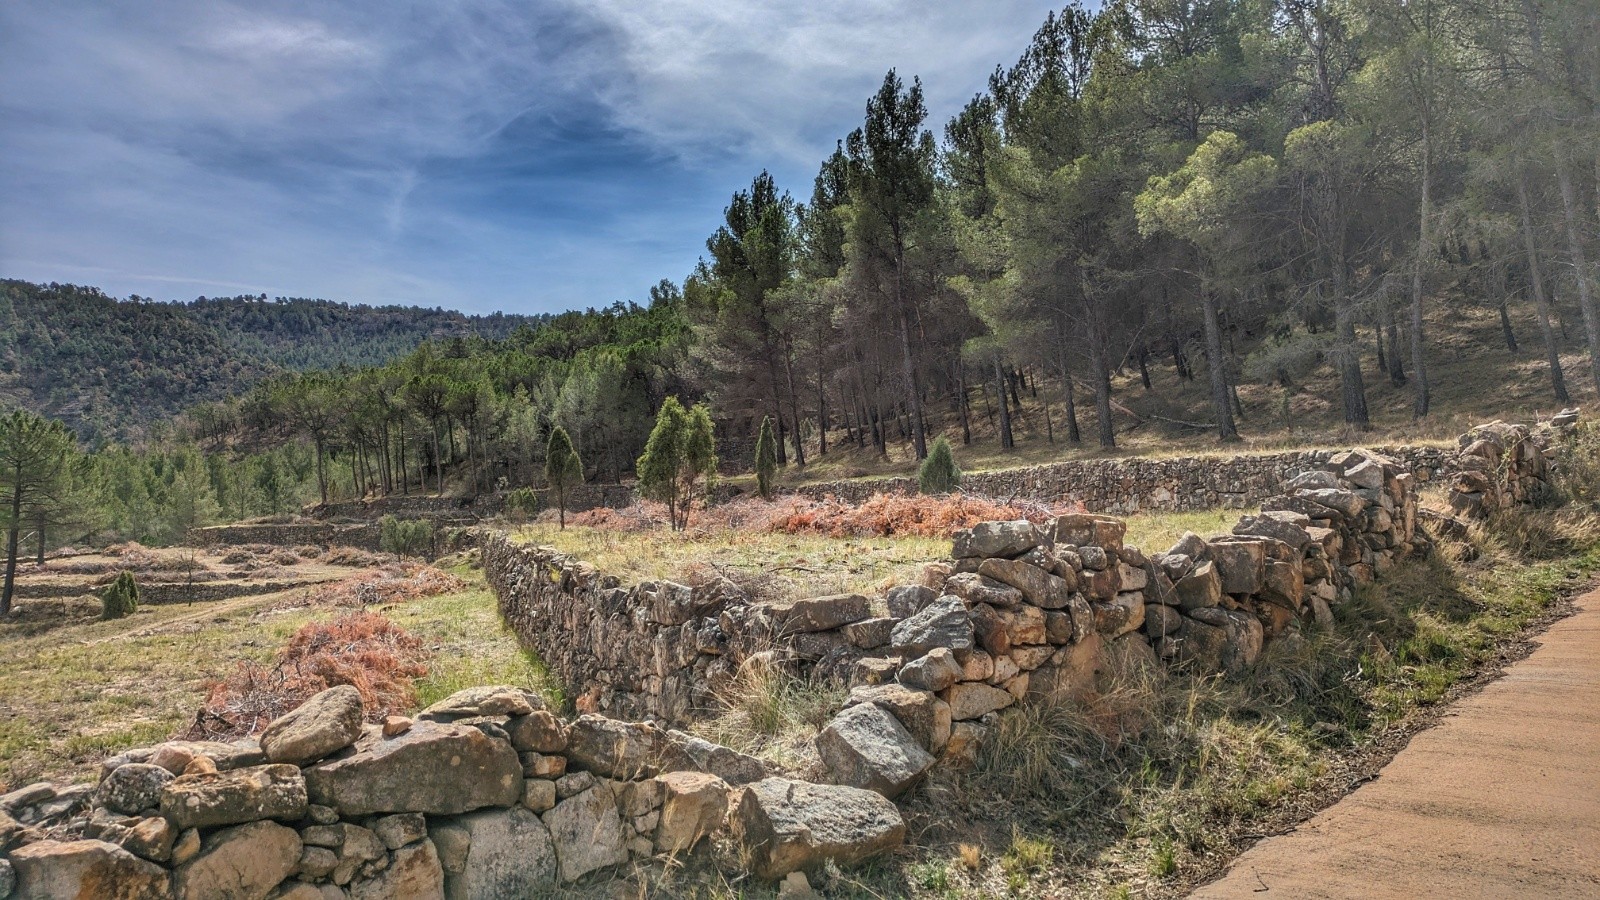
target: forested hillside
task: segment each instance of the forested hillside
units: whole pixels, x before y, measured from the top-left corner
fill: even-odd
[[[91,287],[0,280],[0,397],[66,422],[86,441],[143,438],[152,425],[166,421],[195,404],[241,394],[278,372],[380,364],[415,349],[422,341],[471,336],[504,338],[521,325],[538,323],[539,318],[498,314],[482,317],[435,309],[351,305],[320,300],[247,297],[201,299],[185,304],[159,303],[136,297],[118,301]]]

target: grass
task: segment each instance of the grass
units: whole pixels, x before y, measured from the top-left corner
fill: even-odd
[[[279,608],[295,598],[297,592],[194,605],[145,606],[126,619],[110,622],[87,620],[27,635],[15,626],[0,625],[0,752],[0,792],[37,780],[82,780],[94,777],[93,767],[104,755],[161,741],[187,727],[204,698],[204,684],[227,673],[241,658],[267,663],[295,631],[308,621],[331,619],[346,610],[335,608]],[[500,625],[494,599],[478,574],[456,571],[470,582],[466,591],[383,607],[390,617],[423,640],[432,653],[429,675],[417,685],[424,706],[463,686],[504,682],[543,692],[555,701],[553,681]]]
[[[849,592],[877,593],[893,585],[916,581],[922,565],[949,557],[948,539],[913,537],[885,537],[838,539],[820,536],[761,533],[729,529],[706,533],[682,534],[660,529],[643,532],[624,532],[600,528],[570,526],[563,530],[548,525],[529,525],[513,533],[521,542],[549,546],[595,565],[601,571],[631,582],[654,579],[689,580],[715,572],[724,574],[765,599],[782,600]]]

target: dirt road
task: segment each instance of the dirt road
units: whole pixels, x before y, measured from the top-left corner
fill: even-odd
[[[1372,898],[1600,898],[1600,590],[1577,599],[1578,612],[1552,626],[1529,657],[1510,666],[1505,676],[1463,702],[1434,728],[1417,735],[1377,778],[1287,835],[1265,839],[1239,858],[1222,878],[1196,891],[1191,898]]]

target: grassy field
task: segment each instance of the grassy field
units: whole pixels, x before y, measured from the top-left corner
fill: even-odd
[[[93,764],[108,753],[163,740],[187,727],[201,703],[207,682],[225,675],[239,659],[267,663],[298,628],[310,621],[332,619],[346,609],[304,605],[304,592],[297,592],[194,605],[144,606],[128,619],[106,622],[89,619],[24,636],[12,626],[0,625],[0,771],[0,792],[38,779],[83,779],[93,777]],[[394,620],[421,639],[432,652],[429,675],[416,685],[423,705],[468,685],[509,683],[549,693],[554,684],[500,624],[495,601],[477,573],[455,570],[470,582],[466,591],[379,607]]]

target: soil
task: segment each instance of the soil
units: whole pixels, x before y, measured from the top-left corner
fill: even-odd
[[[1401,753],[1344,798],[1286,834],[1262,840],[1238,858],[1219,879],[1196,890],[1193,899],[1232,898],[1600,897],[1600,591],[1591,591],[1573,601],[1574,614],[1555,623],[1533,643],[1535,650],[1477,693],[1447,708],[1436,726],[1415,735]]]

